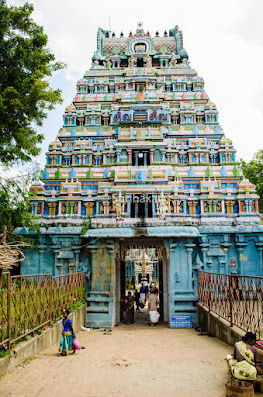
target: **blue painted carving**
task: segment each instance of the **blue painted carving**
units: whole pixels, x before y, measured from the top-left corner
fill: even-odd
[[[202,158],[202,162],[206,162],[206,154],[203,154]]]
[[[168,177],[172,177],[173,176],[173,172],[172,169],[169,168],[167,171],[167,175]]]
[[[214,130],[214,133],[217,134],[221,134],[221,130],[218,126],[217,124]],[[217,119],[215,115],[215,120],[217,123]]]
[[[97,131],[97,136],[103,136],[103,131],[101,127],[101,125]]]
[[[87,155],[85,159],[85,164],[89,164],[89,155]]]
[[[71,138],[72,137],[76,137],[76,129],[74,128],[73,127],[70,133]]]
[[[49,173],[47,169],[45,169],[42,175],[43,179],[49,179]]]
[[[183,189],[199,189],[199,183],[184,183],[183,187],[185,188]]]
[[[47,204],[48,203],[44,203],[44,215],[49,215],[49,208]]]
[[[195,125],[193,130],[193,134],[196,135],[198,135],[200,132],[197,126]]]
[[[72,179],[76,178],[77,175],[75,170],[76,169],[72,168],[69,174],[69,178]]]
[[[201,212],[201,207],[200,202],[198,202],[196,208],[196,214],[200,214]]]
[[[238,213],[239,212],[238,207],[238,202],[236,201],[233,207],[233,213]]]
[[[51,159],[48,155],[46,158],[46,162],[49,166],[51,163]]]
[[[188,170],[188,176],[191,177],[195,177],[195,171],[193,167],[189,167],[191,168]]]
[[[220,175],[223,177],[229,176],[228,175],[227,170],[225,166],[222,166],[220,171]]]
[[[82,185],[82,189],[85,190],[98,190],[98,186],[96,185],[88,185],[84,184],[86,185]]]
[[[75,155],[75,164],[79,164],[79,159],[77,155]]]
[[[196,155],[194,154],[192,154],[192,163],[196,163],[197,161]]]
[[[107,178],[108,176],[109,169],[110,168],[106,167],[103,173],[103,178]]]
[[[147,180],[147,175],[146,171],[136,171],[135,181],[138,182],[148,181]]]
[[[83,202],[81,204],[81,215],[86,215],[86,208]]]
[[[237,188],[237,183],[221,183],[221,188],[225,189],[228,188]]]

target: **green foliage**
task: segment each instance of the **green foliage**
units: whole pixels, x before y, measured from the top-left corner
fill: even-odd
[[[19,161],[25,162],[30,161],[32,156],[36,156],[40,151],[37,145],[43,140],[44,136],[38,133],[36,128],[32,127],[32,123],[38,126],[42,125],[43,121],[47,116],[46,110],[52,110],[57,103],[62,103],[61,90],[52,90],[46,78],[51,76],[53,72],[63,68],[64,64],[55,61],[55,57],[46,46],[49,38],[44,34],[43,27],[37,25],[32,19],[33,6],[27,3],[20,7],[12,6],[8,7],[5,0],[0,0],[0,120],[0,163],[9,165]]]
[[[81,235],[85,235],[85,234],[90,228],[91,224],[91,220],[89,219],[88,221],[84,221],[82,225],[82,231]]]
[[[245,177],[251,182],[255,185],[257,194],[260,196],[259,205],[259,210],[262,214],[263,210],[263,150],[259,150],[255,155],[254,153],[253,159],[247,163],[243,160],[241,160],[242,167],[242,171]]]
[[[11,240],[14,241],[14,236],[12,236],[13,230],[17,227],[25,226],[30,228],[32,230],[40,230],[40,225],[37,221],[37,217],[33,217],[30,212],[30,206],[28,198],[29,193],[28,190],[32,183],[36,182],[40,173],[40,169],[37,165],[33,165],[33,167],[26,172],[15,177],[8,178],[0,177],[0,234],[3,225],[7,225],[7,241]]]

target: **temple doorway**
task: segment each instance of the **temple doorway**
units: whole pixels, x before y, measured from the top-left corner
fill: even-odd
[[[154,290],[158,300],[158,310],[161,322],[168,322],[168,290],[167,269],[166,271],[167,264],[166,251],[162,241],[152,241],[142,238],[141,240],[128,242],[124,241],[120,243],[119,258],[117,262],[117,275],[119,282],[117,287],[118,291],[116,291],[119,298],[116,303],[117,304],[116,317],[117,322],[127,323],[127,302],[129,295],[133,298],[134,304],[133,309],[128,321],[132,320],[136,324],[149,324],[148,300],[151,290]]]

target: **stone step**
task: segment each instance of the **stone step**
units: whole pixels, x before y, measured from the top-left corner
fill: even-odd
[[[87,313],[107,313],[107,315],[109,311],[107,307],[99,306],[91,306],[87,307]]]
[[[112,298],[108,297],[97,297],[93,296],[91,297],[92,296],[86,298],[87,302],[107,302],[112,301]]]

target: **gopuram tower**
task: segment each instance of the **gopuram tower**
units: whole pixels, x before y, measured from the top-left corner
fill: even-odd
[[[98,28],[97,49],[92,58],[92,66],[77,83],[75,96],[63,115],[63,124],[54,141],[50,143],[42,179],[43,185],[33,185],[31,200],[32,214],[39,216],[43,226],[38,247],[26,252],[27,259],[21,264],[21,273],[51,273],[55,275],[78,271],[86,271],[88,292],[87,325],[112,327],[121,317],[119,302],[134,279],[137,259],[144,252],[149,261],[149,276],[159,284],[163,320],[169,322],[173,314],[189,314],[195,322],[195,303],[197,299],[197,273],[200,268],[209,272],[262,275],[263,230],[259,223],[258,200],[253,184],[243,178],[232,141],[226,136],[219,122],[217,109],[204,90],[204,81],[190,65],[183,41],[182,33],[177,26],[162,35],[151,36],[139,23],[137,30],[126,37],[122,32],[118,38],[114,33]],[[29,234],[28,229],[20,228],[19,234]],[[138,282],[140,267],[136,267]]]

